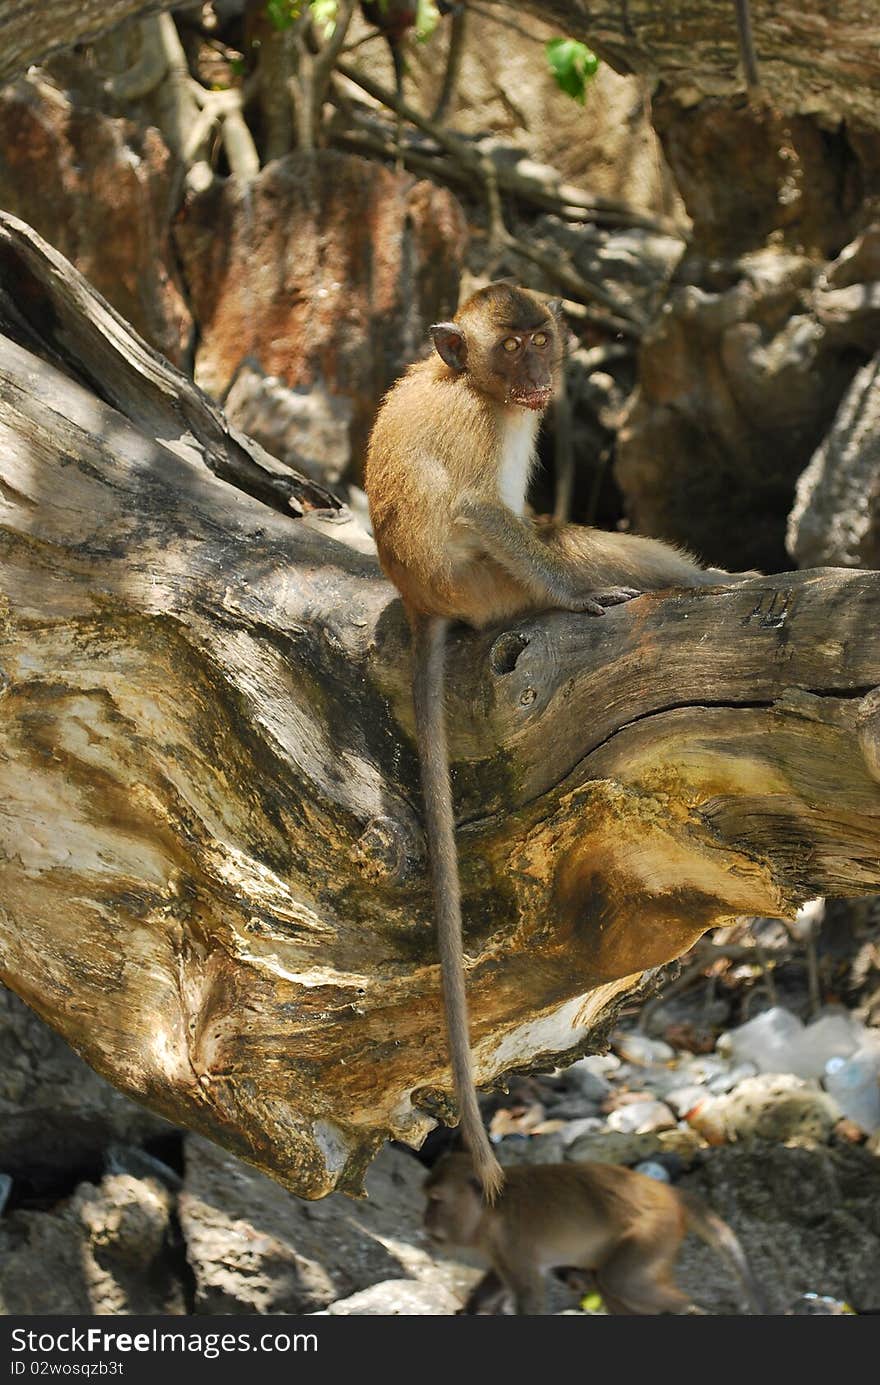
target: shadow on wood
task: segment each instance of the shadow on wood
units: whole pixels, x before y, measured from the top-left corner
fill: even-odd
[[[451,1113],[409,705],[406,636],[398,603],[356,525],[332,498],[229,431],[217,409],[131,332],[69,265],[18,221],[0,218],[0,748],[0,976],[115,1084],[171,1119],[199,1130],[309,1198],[339,1186],[356,1192],[370,1156],[388,1135],[418,1142],[435,1117]],[[805,897],[880,889],[880,573],[823,570],[755,579],[733,588],[648,595],[595,619],[556,614],[452,641],[450,702],[477,1074],[484,1084],[512,1068],[542,1067],[595,1046],[646,972],[679,955],[707,928],[741,913],[790,915]]]

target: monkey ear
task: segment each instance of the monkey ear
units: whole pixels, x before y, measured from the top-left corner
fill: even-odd
[[[459,372],[465,371],[467,362],[467,345],[465,335],[459,326],[453,322],[444,322],[430,326],[430,332],[433,344],[444,363]]]

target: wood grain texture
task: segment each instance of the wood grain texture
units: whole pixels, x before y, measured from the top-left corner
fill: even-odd
[[[216,408],[142,343],[66,263],[12,217],[0,221],[0,976],[115,1084],[165,1116],[199,1130],[308,1197],[359,1186],[369,1157],[389,1134],[416,1142],[451,1106],[408,694],[407,641],[398,601],[347,514],[311,483],[293,478],[292,509],[241,491],[273,463],[228,429]],[[835,569],[754,579],[736,588],[646,596],[597,620],[556,614],[452,641],[449,714],[458,805],[474,1044],[480,1081],[593,1048],[646,973],[682,952],[705,929],[740,913],[789,915],[808,896],[880,889],[878,733],[880,574]]]

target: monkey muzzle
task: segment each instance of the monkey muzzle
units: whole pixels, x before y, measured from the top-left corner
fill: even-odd
[[[511,402],[521,407],[535,411],[545,409],[550,402],[552,390],[547,386],[526,390],[514,390],[511,394]]]

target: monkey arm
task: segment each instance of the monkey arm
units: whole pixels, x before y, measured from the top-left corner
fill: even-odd
[[[584,579],[584,573],[576,558],[570,558],[559,549],[541,539],[529,523],[519,518],[505,505],[469,493],[460,502],[456,518],[478,536],[486,552],[539,602],[563,609],[601,616],[606,605],[617,604],[638,594],[636,589],[605,585],[601,590],[594,590]]]

